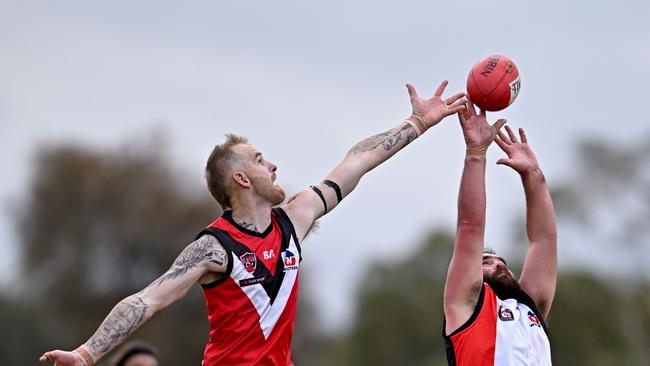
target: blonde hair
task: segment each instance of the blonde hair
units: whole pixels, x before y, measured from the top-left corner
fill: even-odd
[[[231,207],[229,187],[230,187],[228,178],[234,166],[237,162],[237,153],[231,148],[235,145],[240,144],[248,144],[247,138],[233,134],[226,134],[226,139],[224,143],[215,146],[207,161],[206,168],[206,178],[209,191],[222,208],[226,209]]]

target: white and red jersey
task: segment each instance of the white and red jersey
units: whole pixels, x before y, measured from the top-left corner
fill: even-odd
[[[202,285],[207,305],[210,328],[209,339],[204,352],[203,366],[227,365],[231,366],[246,365],[292,366],[290,351],[295,318],[298,287],[298,275],[301,258],[301,250],[291,221],[282,209],[275,207],[272,211],[272,222],[265,232],[259,233],[247,229],[235,223],[229,210],[198,235],[210,234],[216,237],[228,253],[228,267],[223,277],[215,282],[207,285]]]
[[[489,285],[484,283],[475,311],[468,321],[448,336],[443,334],[446,342],[447,358],[450,366],[493,366],[497,365],[520,366],[551,366],[550,346],[546,331],[546,326],[533,301],[523,291],[515,298],[499,299]]]

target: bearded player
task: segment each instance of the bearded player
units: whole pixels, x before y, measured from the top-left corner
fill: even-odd
[[[448,82],[444,81],[431,99],[419,98],[413,86],[407,84],[413,110],[412,115],[394,128],[363,140],[351,148],[341,163],[321,182],[299,193],[282,206],[286,193],[275,183],[277,168],[243,137],[228,135],[225,143],[216,146],[208,160],[206,170],[209,190],[226,212],[198,235],[198,239],[185,248],[168,271],[143,290],[120,301],[109,314],[92,337],[71,353],[58,350],[46,352],[40,361],[54,360],[56,366],[92,366],[156,313],[183,297],[196,282],[202,286],[208,309],[210,332],[203,359],[203,366],[226,365],[293,365],[290,354],[298,286],[298,274],[302,256],[300,244],[316,220],[329,212],[354,189],[362,176],[386,160],[444,118],[465,109],[464,93],[459,93],[445,100],[440,99]]]
[[[458,114],[466,143],[466,153],[459,195],[457,233],[454,250],[448,272],[444,294],[445,338],[449,364],[458,366],[513,365],[551,365],[550,347],[544,320],[549,314],[556,286],[557,262],[557,236],[553,206],[544,176],[523,130],[519,130],[521,142],[510,128],[506,127],[507,135],[499,131],[506,121],[501,119],[491,126],[487,123],[485,111],[477,114],[472,103],[468,100],[467,109]],[[529,243],[521,275],[518,282],[506,265],[506,261],[490,249],[484,248],[485,213],[486,207],[485,178],[486,153],[493,140],[508,156],[496,162],[512,168],[520,175],[525,193],[527,213],[526,226]]]

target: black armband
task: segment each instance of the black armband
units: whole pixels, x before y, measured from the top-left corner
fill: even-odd
[[[315,186],[311,186],[310,188],[318,195],[322,202],[324,206],[324,210],[325,215],[328,211],[328,208],[326,202],[326,201],[320,189]]]
[[[334,190],[336,193],[336,194],[339,204],[342,200],[342,194],[340,189],[338,185],[334,182],[330,180],[324,180],[323,183]]]

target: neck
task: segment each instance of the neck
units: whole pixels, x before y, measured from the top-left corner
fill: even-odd
[[[244,202],[239,202],[232,205],[232,219],[241,226],[245,228],[259,233],[263,232],[271,223],[271,206],[267,204],[265,205],[255,205]]]

